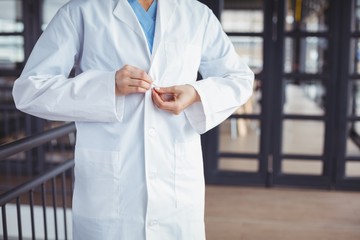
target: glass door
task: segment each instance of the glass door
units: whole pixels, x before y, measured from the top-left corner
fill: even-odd
[[[358,112],[359,66],[359,33],[360,0],[345,1],[315,0],[297,0],[245,1],[225,0],[224,7],[220,18],[225,30],[232,40],[237,51],[256,74],[254,93],[250,100],[221,125],[203,136],[205,163],[205,174],[207,183],[274,186],[293,186],[327,188],[344,188],[359,189],[360,164],[360,118]]]
[[[341,113],[339,121],[339,137],[336,145],[339,150],[336,157],[336,188],[360,190],[360,0],[344,1],[342,8],[343,16],[342,30],[340,35],[341,49],[341,68],[340,77],[342,80],[338,85],[340,96],[338,111]]]
[[[284,0],[278,2],[278,40],[281,44],[283,55],[279,59],[283,63],[278,76],[277,85],[282,87],[275,89],[274,102],[278,107],[273,119],[275,132],[274,133],[273,160],[274,176],[273,180],[275,185],[293,185],[329,188],[331,185],[334,152],[332,147],[335,137],[334,127],[335,121],[334,117],[336,100],[334,87],[337,80],[336,39],[332,33],[336,32],[336,21],[340,21],[336,13],[336,1],[322,0]]]
[[[238,184],[256,184],[265,185],[268,177],[268,161],[269,149],[266,136],[269,127],[263,122],[268,118],[266,109],[264,109],[264,103],[266,102],[267,92],[264,88],[266,73],[270,68],[265,63],[266,56],[272,45],[271,32],[273,26],[272,21],[273,14],[272,9],[268,1],[256,0],[258,1],[224,1],[224,8],[221,12],[220,20],[224,29],[227,33],[232,41],[236,50],[240,56],[250,67],[254,71],[255,75],[254,93],[247,103],[241,107],[228,119],[218,127],[203,136],[205,160],[205,175],[208,183]]]

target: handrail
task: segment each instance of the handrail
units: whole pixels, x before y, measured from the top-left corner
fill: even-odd
[[[44,132],[36,134],[32,136],[26,137],[7,144],[0,145],[0,160],[8,157],[17,153],[28,150],[41,145],[48,142],[53,139],[64,136],[65,135],[75,131],[76,130],[75,125],[74,123],[69,123],[60,127],[54,128]]]
[[[18,228],[18,235],[19,239],[23,239],[23,233],[21,215],[20,198],[23,194],[28,193],[30,205],[30,218],[32,239],[36,239],[34,208],[34,188],[41,187],[42,211],[43,211],[44,235],[46,240],[48,237],[47,225],[46,194],[45,188],[46,182],[51,182],[53,214],[55,233],[56,240],[58,238],[57,201],[56,178],[61,177],[61,183],[62,207],[63,213],[64,235],[67,240],[67,230],[66,197],[66,172],[72,169],[74,165],[74,159],[65,162],[25,183],[18,186],[0,195],[0,202],[3,230],[3,234],[1,237],[5,240],[9,239],[7,226],[6,205],[13,200],[16,200],[16,208]],[[52,140],[66,135],[76,131],[75,123],[69,123],[59,127],[55,128],[27,137],[0,146],[0,160],[21,152],[40,146]]]
[[[4,205],[5,204],[14,199],[22,194],[27,192],[31,190],[52,178],[70,169],[74,166],[74,160],[72,159],[73,160],[66,161],[55,168],[48,171],[44,173],[25,183],[18,186],[13,189],[2,194],[0,194],[0,206]]]

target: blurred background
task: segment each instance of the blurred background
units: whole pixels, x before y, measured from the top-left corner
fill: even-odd
[[[208,239],[360,239],[360,106],[360,0],[203,0],[216,14],[239,54],[256,74],[254,93],[250,100],[221,125],[202,136],[205,174],[207,186],[207,209]],[[15,109],[11,93],[13,82],[19,75],[36,41],[56,12],[67,0],[0,0],[0,204],[2,211],[0,226],[0,239],[71,239],[71,207],[73,152],[76,135],[73,123],[53,122],[29,116]],[[316,223],[319,229],[306,225],[317,217],[321,216]],[[263,207],[267,210],[256,215],[248,209],[258,209]],[[311,235],[304,235],[300,229],[308,229]],[[301,216],[302,222],[296,222],[293,216]],[[295,207],[291,203],[297,205],[296,212],[289,211]],[[243,219],[253,219],[251,225]],[[326,225],[335,231],[325,230]],[[306,202],[313,197],[315,202]],[[324,215],[330,222],[324,222]]]

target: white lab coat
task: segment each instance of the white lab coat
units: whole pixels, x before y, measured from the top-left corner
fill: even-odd
[[[239,58],[216,18],[208,8],[194,0],[158,0],[158,7],[153,51],[150,55],[144,33],[127,0],[73,0],[59,10],[37,43],[21,75],[15,82],[13,94],[16,105],[20,110],[39,117],[53,120],[76,121],[77,139],[75,154],[75,185],[73,201],[73,217],[74,239],[95,240],[205,240],[204,219],[204,179],[200,135],[223,121],[250,97],[252,91],[253,73]],[[115,72],[126,64],[133,65],[146,71],[158,86],[169,86],[183,84],[192,84],[201,96],[201,102],[192,105],[179,115],[174,115],[159,109],[153,104],[150,90],[145,94],[136,94],[115,97]],[[74,65],[76,77],[67,77]],[[204,79],[196,82],[198,69]]]

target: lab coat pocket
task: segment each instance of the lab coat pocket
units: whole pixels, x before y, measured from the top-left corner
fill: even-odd
[[[75,152],[75,181],[73,201],[73,213],[76,215],[89,218],[106,219],[116,218],[119,214],[120,199],[120,188],[119,177],[120,165],[118,152],[110,151],[103,151],[87,149],[77,148]]]
[[[188,206],[192,206],[196,205],[203,204],[204,200],[204,178],[203,169],[202,154],[201,149],[200,138],[196,138],[196,139],[185,143],[181,142],[175,144],[175,181],[176,203],[177,207]]]

